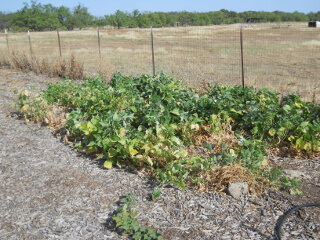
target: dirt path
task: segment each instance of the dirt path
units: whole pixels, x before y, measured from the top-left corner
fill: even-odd
[[[312,184],[312,191],[306,193],[305,197],[290,197],[283,193],[273,192],[267,192],[260,197],[249,196],[237,201],[226,194],[208,193],[200,193],[193,190],[182,191],[174,187],[163,188],[161,197],[154,201],[149,201],[149,196],[155,187],[155,183],[150,183],[140,174],[131,173],[125,170],[117,169],[108,170],[100,169],[91,159],[79,155],[52,135],[49,130],[32,123],[27,124],[22,120],[7,115],[15,111],[10,105],[17,100],[12,90],[21,89],[36,89],[45,88],[47,82],[53,80],[27,73],[21,73],[1,68],[0,73],[0,209],[0,239],[122,239],[126,237],[117,234],[108,223],[112,212],[116,209],[119,198],[131,192],[138,196],[135,208],[139,213],[138,218],[142,225],[162,230],[164,239],[272,239],[274,227],[279,215],[291,208],[295,204],[311,201],[320,200],[320,185],[319,178],[306,178],[304,185]],[[315,160],[304,165],[309,169],[303,169],[314,174],[319,173],[319,160]],[[292,169],[303,165],[301,161],[294,164]],[[282,158],[274,161],[287,161]]]

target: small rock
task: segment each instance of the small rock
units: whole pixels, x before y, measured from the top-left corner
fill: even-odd
[[[305,174],[303,172],[296,170],[283,170],[284,174],[291,178],[302,178]]]
[[[92,77],[99,77],[101,75],[98,73],[94,73],[93,72]]]
[[[228,192],[233,198],[238,199],[241,195],[245,195],[249,193],[249,188],[247,183],[239,182],[235,182],[237,183],[233,183],[229,184],[228,188]]]

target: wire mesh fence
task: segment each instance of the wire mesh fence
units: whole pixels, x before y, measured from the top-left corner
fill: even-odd
[[[311,92],[320,87],[320,30],[302,25],[273,25],[247,25],[244,39],[246,83],[249,85],[253,85],[269,87],[282,92],[301,91],[299,92],[307,91]]]
[[[292,23],[288,24],[242,24],[242,34],[243,58],[241,58],[241,51],[240,24],[196,27],[153,28],[154,67],[156,72],[163,72],[178,77],[194,87],[198,87],[200,82],[215,84],[215,83],[236,85],[240,85],[244,75],[245,85],[250,85],[260,88],[265,87],[272,88],[280,92],[288,92],[299,91],[309,101],[320,101],[320,28],[311,28],[305,23]],[[152,74],[153,70],[151,33],[150,29],[117,29],[99,28],[99,38],[97,29],[90,29],[78,31],[63,31],[59,33],[62,58],[68,58],[72,53],[82,62],[87,75],[105,75],[109,77],[114,72],[118,71],[127,75]],[[29,52],[38,57],[53,61],[60,58],[57,32],[31,32],[30,36],[24,33],[17,33],[1,34],[0,47],[3,57],[12,51]],[[32,46],[32,53],[30,46],[30,42]]]
[[[240,77],[240,59],[239,36],[239,26],[223,29],[223,27],[193,27],[164,29],[157,29],[155,32],[155,49],[157,71],[173,74],[187,82],[193,86],[197,85],[201,81],[213,83],[241,84]]]

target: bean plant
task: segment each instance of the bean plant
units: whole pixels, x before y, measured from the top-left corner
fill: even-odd
[[[68,81],[64,80],[54,84],[50,84],[47,90],[42,91],[35,99],[23,93],[18,93],[20,101],[18,105],[22,112],[27,115],[38,114],[38,118],[43,118],[45,113],[44,105],[49,111],[51,106],[56,105],[63,108],[68,114],[65,127],[70,141],[77,147],[85,150],[98,158],[104,159],[106,168],[128,165],[149,168],[156,178],[163,183],[171,181],[184,189],[187,182],[204,181],[194,173],[201,171],[206,171],[218,165],[239,164],[251,171],[258,174],[262,171],[264,158],[267,154],[265,148],[286,147],[300,154],[309,156],[319,154],[320,150],[320,106],[304,101],[296,94],[289,94],[281,99],[276,92],[266,89],[259,90],[252,87],[209,85],[206,91],[200,94],[194,89],[185,87],[182,82],[164,74],[159,74],[155,76],[143,75],[137,77],[125,76],[119,73],[115,73],[109,83],[100,78],[91,78],[82,82]],[[197,139],[213,137],[223,130],[228,124],[237,140],[233,145],[222,141],[218,142],[221,150],[217,152],[211,153],[217,147],[203,140],[200,144]],[[190,146],[193,146],[203,144],[209,154],[196,156],[190,156],[189,152]],[[34,110],[41,105],[41,114]],[[272,178],[273,174],[263,174]],[[282,178],[274,178],[278,181]]]

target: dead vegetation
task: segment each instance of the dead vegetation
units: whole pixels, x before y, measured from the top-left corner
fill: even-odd
[[[7,66],[11,68],[20,70],[24,72],[32,71],[36,74],[46,74],[52,77],[56,77],[63,78],[67,77],[71,79],[85,79],[86,77],[84,73],[84,67],[83,62],[77,59],[73,53],[69,58],[59,58],[52,62],[50,62],[50,59],[37,57],[36,56],[24,53],[20,53],[12,51],[10,55],[5,56],[0,65],[3,66]]]

